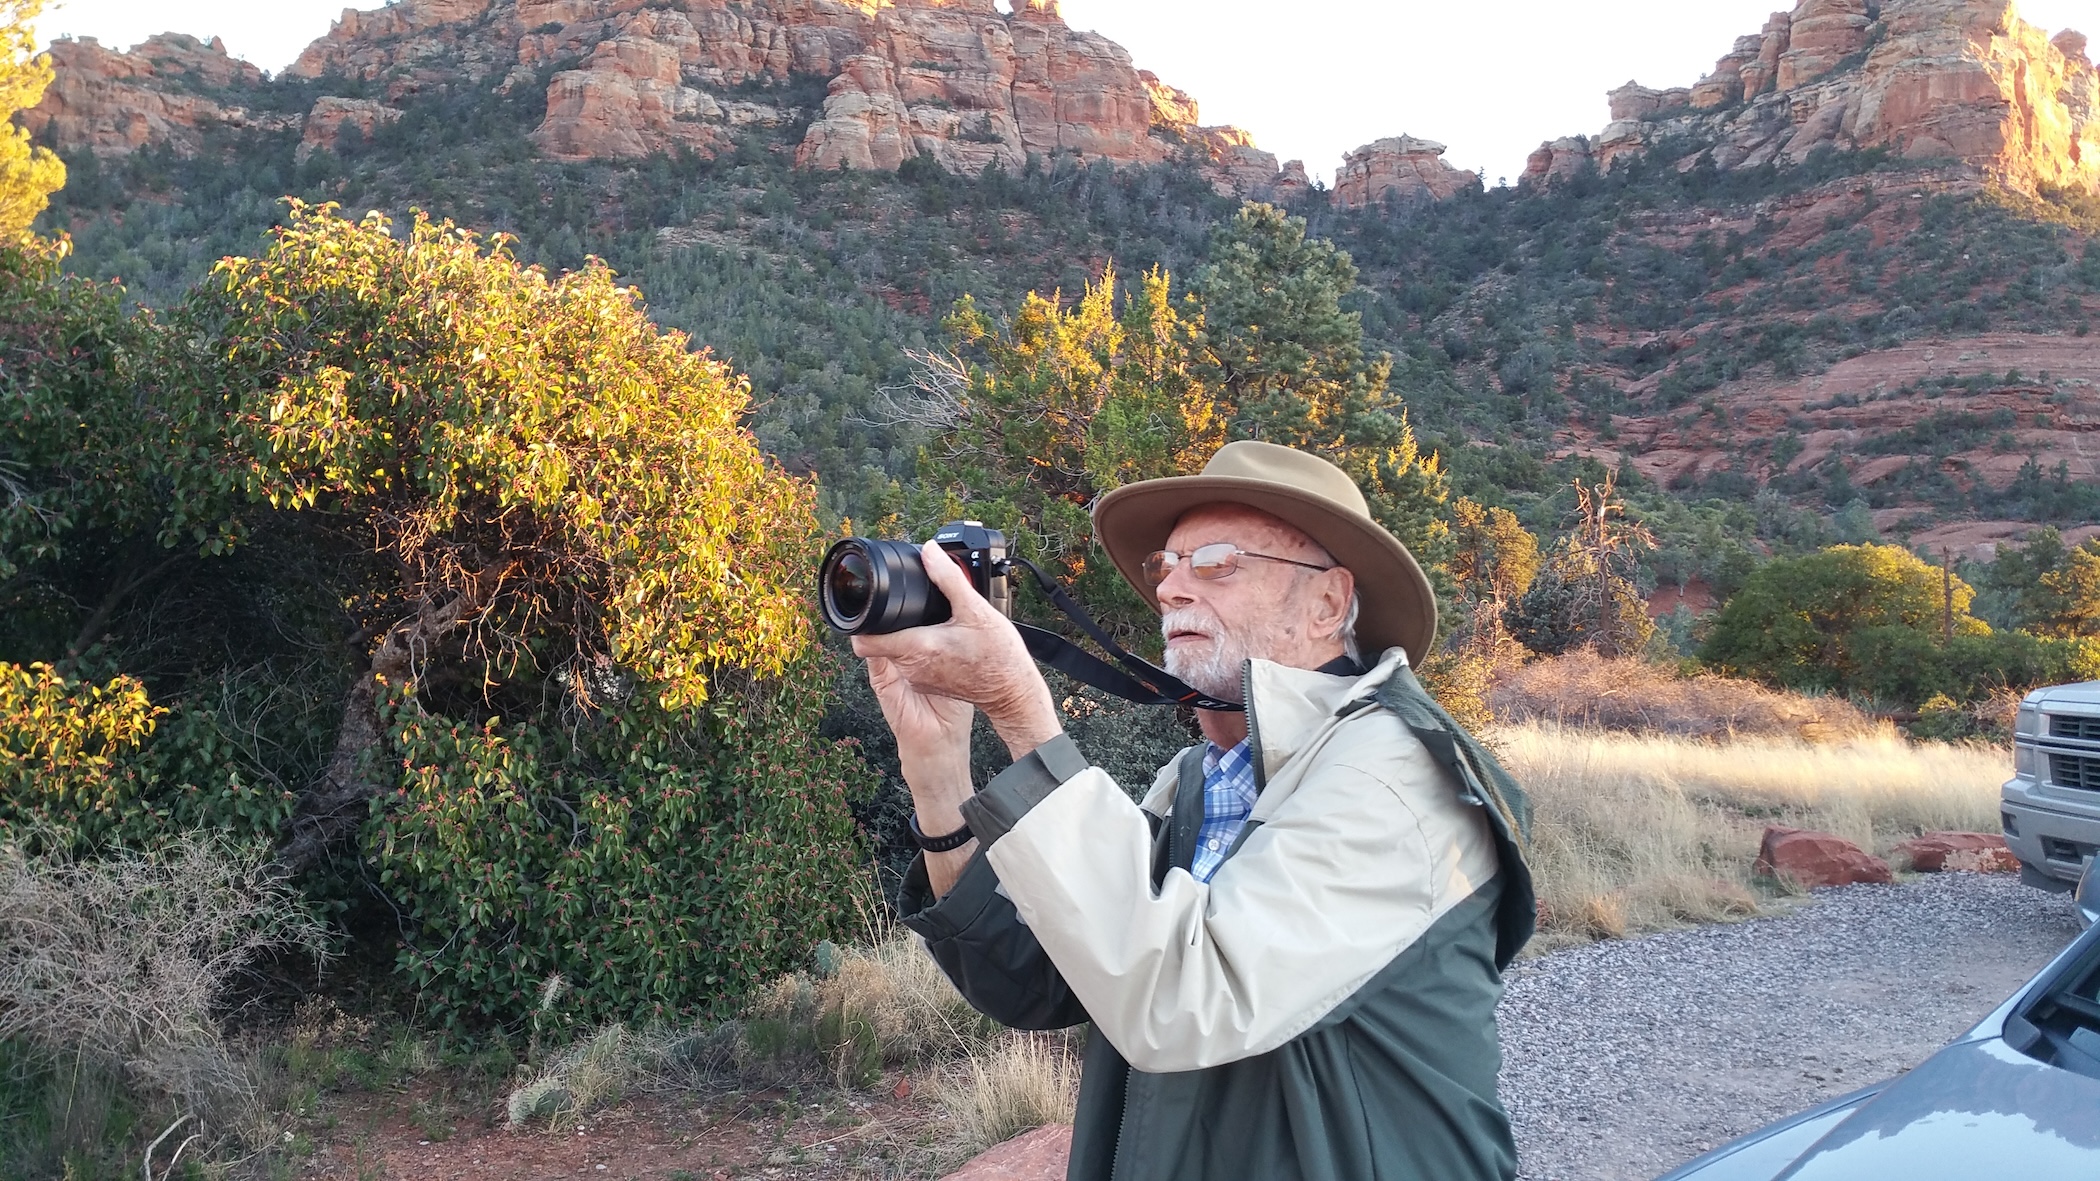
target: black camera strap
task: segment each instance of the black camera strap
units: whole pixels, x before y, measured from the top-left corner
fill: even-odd
[[[1027,568],[1051,602],[1122,666],[1121,670],[1052,631],[1019,622],[1015,625],[1034,659],[1080,682],[1135,703],[1149,705],[1184,705],[1199,709],[1226,712],[1244,711],[1244,705],[1209,696],[1121,647],[1062,588],[1031,560],[1013,557],[1014,564]]]

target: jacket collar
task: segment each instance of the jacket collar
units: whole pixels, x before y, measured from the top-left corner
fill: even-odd
[[[1246,694],[1250,760],[1259,786],[1265,785],[1297,752],[1304,749],[1349,704],[1369,696],[1407,662],[1404,649],[1397,647],[1385,651],[1371,670],[1343,676],[1326,671],[1294,668],[1263,660],[1248,660],[1243,673]]]

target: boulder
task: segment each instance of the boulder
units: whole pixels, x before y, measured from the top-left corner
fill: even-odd
[[[1070,1125],[1046,1125],[1010,1140],[987,1151],[945,1177],[942,1181],[1063,1181],[1067,1173],[1072,1133]]]
[[[1385,201],[1389,196],[1404,200],[1443,200],[1481,184],[1477,173],[1456,169],[1442,159],[1446,145],[1406,135],[1381,139],[1347,153],[1335,181],[1334,200],[1343,208],[1361,208]]]
[[[1754,869],[1757,873],[1784,879],[1807,888],[1858,883],[1888,884],[1894,880],[1888,863],[1863,851],[1860,847],[1834,834],[1773,825],[1765,830]]]
[[[317,150],[339,151],[346,131],[356,136],[359,141],[368,140],[377,128],[400,118],[403,112],[373,100],[325,96],[317,100],[305,118],[301,143],[295,153],[295,158],[302,163]]]
[[[1970,872],[2018,872],[2018,859],[2010,852],[2002,835],[1971,832],[1932,832],[1897,844],[1892,851],[1907,860],[1910,869],[1915,872],[1963,871]]]

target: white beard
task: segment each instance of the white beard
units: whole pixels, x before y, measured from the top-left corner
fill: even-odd
[[[1249,658],[1266,658],[1277,648],[1272,629],[1258,624],[1245,630],[1228,627],[1212,613],[1200,608],[1186,607],[1163,614],[1161,624],[1163,638],[1177,630],[1197,630],[1211,638],[1200,647],[1194,645],[1168,646],[1164,663],[1167,672],[1209,696],[1232,702],[1244,702],[1243,667]]]

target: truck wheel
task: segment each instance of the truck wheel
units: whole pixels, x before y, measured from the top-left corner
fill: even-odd
[[[2038,870],[2023,861],[2020,866],[2020,878],[2023,884],[2054,893],[2071,893],[2075,888],[2075,884]]]

